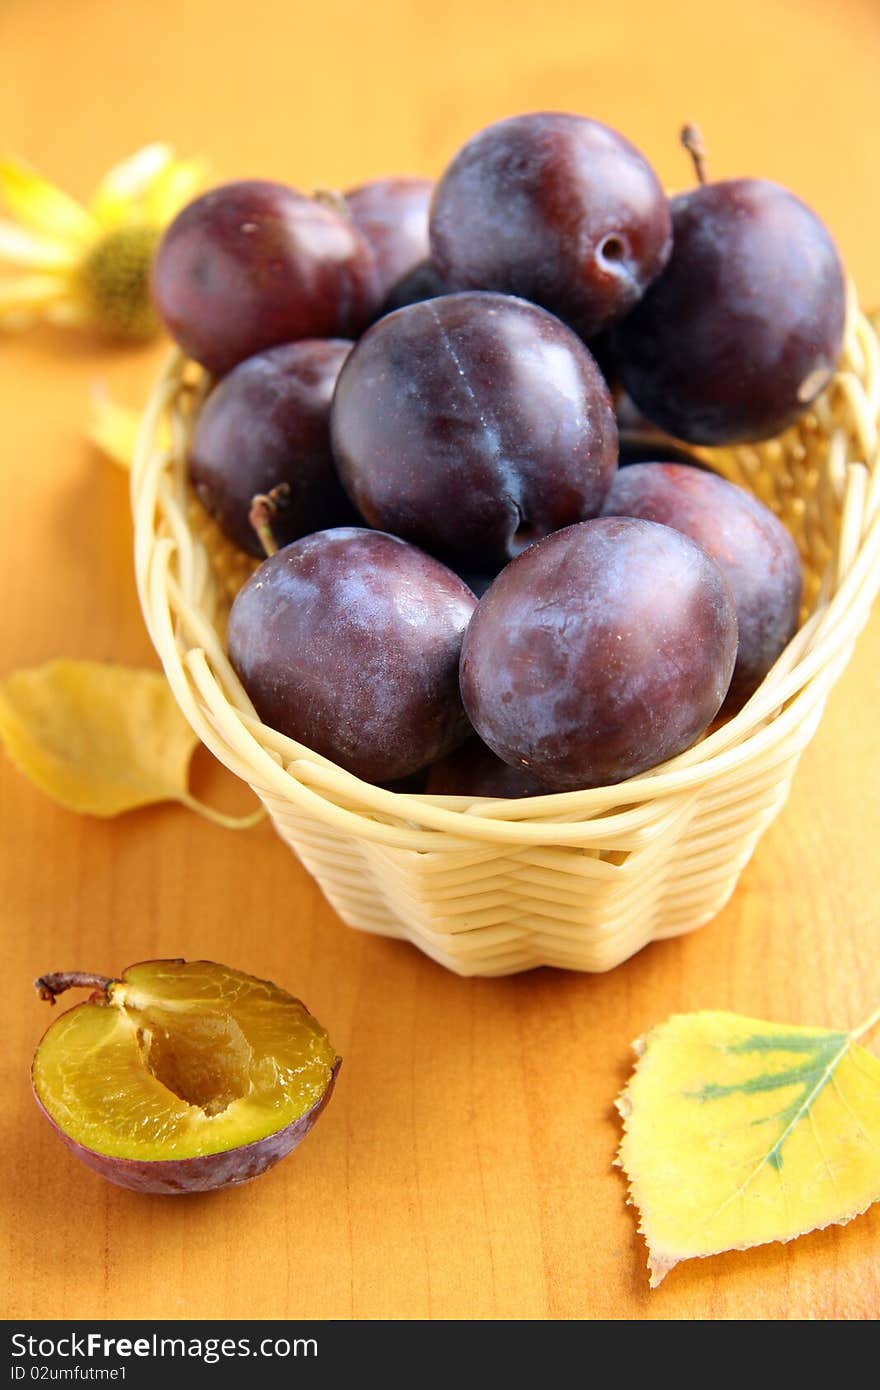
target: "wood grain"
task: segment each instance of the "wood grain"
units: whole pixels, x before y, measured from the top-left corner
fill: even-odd
[[[683,1265],[652,1295],[622,1180],[610,1165],[619,1133],[611,1104],[627,1073],[629,1040],[673,1011],[715,1006],[788,1021],[851,1026],[880,1000],[878,815],[880,622],[874,617],[803,761],[788,807],[762,841],[732,902],[714,923],[691,937],[656,945],[605,977],[543,971],[504,981],[459,981],[405,946],[345,929],[267,826],[236,837],[171,805],[105,823],[69,815],[38,794],[0,756],[0,878],[6,983],[1,1118],[5,1165],[5,1317],[262,1317],[582,1319],[874,1318],[880,1313],[879,1212],[795,1243]],[[729,10],[687,0],[667,5],[452,0],[441,6],[389,0],[289,4],[289,0],[127,0],[6,0],[0,11],[5,80],[0,89],[2,139],[83,196],[108,163],[155,137],[210,156],[217,176],[274,175],[304,186],[342,186],[388,171],[437,172],[467,134],[499,115],[536,107],[583,110],[624,129],[673,187],[689,179],[675,133],[684,118],[702,121],[716,174],[760,173],[792,186],[827,219],[867,303],[880,301],[875,154],[880,14],[873,0],[746,0]],[[28,1063],[49,1014],[31,995],[30,979],[50,967],[113,971],[157,954],[216,957],[293,988],[326,1023],[345,1061],[335,1098],[314,1134],[293,1158],[250,1187],[213,1197],[149,1200],[106,1186],[65,1154],[29,1098]],[[121,401],[141,401],[161,351],[112,352],[85,339],[44,331],[0,342],[2,671],[62,654],[155,665],[134,598],[125,479],[82,441],[90,386],[102,380]],[[198,790],[228,808],[246,808],[249,794],[202,755],[194,772]]]

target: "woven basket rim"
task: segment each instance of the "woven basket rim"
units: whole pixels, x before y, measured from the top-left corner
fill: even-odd
[[[389,791],[366,782],[260,721],[195,597],[184,593],[200,544],[181,513],[167,535],[156,534],[157,500],[164,476],[177,465],[179,485],[183,475],[182,436],[168,448],[159,443],[160,422],[179,392],[188,360],[175,348],[157,379],[142,418],[131,481],[137,584],[144,616],[178,703],[202,740],[225,762],[264,794],[286,800],[350,833],[396,845],[403,831],[497,844],[574,844],[638,828],[640,808],[698,790],[719,773],[728,773],[767,753],[797,730],[823,702],[843,668],[880,585],[880,458],[877,427],[880,414],[880,342],[851,292],[844,355],[840,368],[814,407],[832,449],[842,411],[860,446],[860,461],[848,463],[831,594],[821,599],[747,704],[733,717],[677,757],[624,782],[602,787],[507,800]],[[178,619],[172,622],[172,596]]]

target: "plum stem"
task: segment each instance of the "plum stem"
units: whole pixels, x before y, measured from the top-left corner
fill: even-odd
[[[72,988],[88,988],[97,989],[105,993],[113,982],[111,978],[88,972],[73,971],[69,972],[50,972],[38,978],[34,983],[39,998],[54,1005],[56,996]]]
[[[253,828],[265,818],[266,812],[264,807],[260,805],[252,812],[239,817],[226,814],[192,796],[188,793],[181,793],[178,798],[181,804],[213,823],[227,829],[236,830],[245,830]]]
[[[249,521],[260,541],[268,558],[279,551],[272,530],[272,523],[279,510],[287,504],[290,493],[289,483],[281,483],[266,493],[257,493],[252,499],[249,515]]]
[[[692,123],[688,123],[683,126],[680,136],[682,144],[691,157],[699,184],[704,186],[707,182],[707,155],[706,150],[699,127]]]
[[[350,222],[352,218],[351,211],[347,201],[343,194],[335,190],[323,188],[316,188],[313,194],[313,200],[335,212]]]
[[[869,1033],[880,1024],[880,1007],[878,1007],[860,1024],[856,1028],[850,1035],[851,1040],[855,1041]]]

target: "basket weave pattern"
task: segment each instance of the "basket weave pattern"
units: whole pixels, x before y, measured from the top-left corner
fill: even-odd
[[[511,801],[405,795],[373,787],[261,723],[225,655],[224,632],[230,599],[254,565],[232,549],[193,498],[186,476],[186,440],[207,384],[178,353],[169,360],[146,409],[132,480],[138,588],[147,626],[182,711],[207,746],[261,797],[280,835],[294,849],[344,920],[353,927],[410,940],[439,962],[462,975],[500,975],[545,964],[595,972],[613,967],[651,940],[695,929],[716,915],[729,896],[760,835],[782,807],[801,753],[817,727],[827,696],[846,665],[880,583],[880,348],[875,334],[852,300],[840,371],[806,418],[779,438],[757,446],[698,451],[715,470],[753,492],[778,514],[796,539],[804,564],[804,606],[800,631],[745,708],[694,747],[658,768],[618,786]]]

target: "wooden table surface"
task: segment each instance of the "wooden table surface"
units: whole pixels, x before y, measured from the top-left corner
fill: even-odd
[[[731,903],[715,922],[690,937],[655,945],[609,975],[590,977],[543,970],[503,981],[460,981],[407,946],[347,930],[267,825],[236,836],[171,805],[103,822],[59,810],[0,758],[0,905],[4,933],[3,1196],[10,1233],[2,1312],[7,1317],[256,1317],[585,1319],[872,1318],[880,1314],[879,1211],[797,1242],[685,1264],[649,1294],[643,1250],[620,1176],[610,1167],[619,1134],[612,1103],[628,1072],[630,1040],[674,1011],[717,1007],[802,1023],[852,1026],[880,1002],[878,819],[880,612],[833,695],[785,810],[762,841]],[[690,0],[632,0],[624,6],[566,0],[372,0],[255,0],[245,7],[230,0],[2,0],[1,140],[82,196],[113,160],[156,137],[209,157],[217,177],[276,176],[303,187],[346,185],[387,172],[437,172],[470,132],[503,115],[537,107],[581,111],[616,125],[644,150],[670,187],[689,181],[676,130],[686,117],[702,122],[716,175],[766,174],[796,189],[829,223],[867,304],[880,302],[876,157],[880,15],[874,0],[743,0],[728,9]],[[50,1017],[29,986],[42,970],[75,967],[113,973],[135,960],[164,955],[214,957],[289,986],[323,1019],[346,1062],[328,1113],[298,1154],[252,1186],[209,1197],[151,1200],[108,1186],[73,1161],[38,1114],[29,1093],[29,1058]],[[83,441],[92,384],[103,381],[119,400],[139,405],[164,350],[110,351],[84,338],[43,330],[1,341],[0,672],[63,655],[156,665],[135,601],[126,479]],[[247,808],[250,793],[202,752],[194,771],[196,789],[225,808]]]

